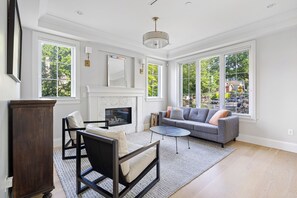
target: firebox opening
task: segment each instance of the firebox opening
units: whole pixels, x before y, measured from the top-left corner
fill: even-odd
[[[121,125],[130,124],[132,123],[132,108],[130,107],[126,107],[122,108],[111,108],[105,109],[105,119],[109,121],[109,126],[117,126]]]

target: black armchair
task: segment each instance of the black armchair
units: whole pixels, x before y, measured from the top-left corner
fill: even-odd
[[[63,160],[68,159],[75,159],[77,155],[66,155],[66,151],[72,149],[76,149],[77,138],[76,133],[77,130],[86,130],[85,126],[86,124],[95,123],[102,123],[105,125],[100,127],[103,128],[108,129],[109,125],[108,121],[107,120],[101,121],[83,121],[81,116],[79,112],[77,111],[70,114],[66,117],[62,119],[62,158]],[[82,150],[83,148],[84,150],[84,144],[82,141],[80,145]],[[66,143],[66,134],[68,134],[69,139]],[[86,158],[86,155],[81,156]]]
[[[109,197],[120,198],[126,195],[128,191],[132,189],[155,165],[156,167],[156,178],[139,193],[136,197],[141,197],[153,187],[160,179],[159,141],[150,144],[142,147],[119,158],[120,141],[123,139],[116,139],[84,131],[77,131],[78,136],[76,168],[77,188],[77,194],[81,193],[90,188],[101,194],[105,197]],[[83,138],[86,150],[91,165],[90,169],[81,172],[81,150],[78,146]],[[97,184],[107,178],[113,179],[113,192],[112,194],[98,185]],[[93,171],[101,174],[102,176],[92,181],[84,177]],[[124,173],[122,165],[124,163],[130,163],[129,168],[131,169],[127,175],[122,174]],[[119,184],[126,186],[120,193],[119,191]],[[135,174],[136,170],[132,168],[137,168],[138,172],[139,173]],[[82,182],[86,186],[80,187]],[[139,158],[143,158],[140,164]],[[143,164],[143,160],[147,162]],[[134,158],[136,155],[138,158]]]

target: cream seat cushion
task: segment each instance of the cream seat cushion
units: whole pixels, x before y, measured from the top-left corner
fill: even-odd
[[[70,129],[75,128],[84,128],[85,126],[81,115],[79,111],[75,111],[71,113],[67,116],[68,124]],[[70,131],[70,137],[74,142],[76,145],[76,131]],[[82,141],[83,143],[83,140]]]
[[[121,164],[121,166],[122,172],[125,177],[127,182],[130,183],[139,176],[144,169],[156,158],[156,149],[157,148],[153,147],[139,154],[127,161]],[[138,149],[142,147],[143,147],[143,145],[132,143],[127,141],[125,133],[122,131],[114,131],[109,129],[105,129],[99,128],[91,124],[90,124],[86,126],[86,131],[94,134],[116,139],[118,140],[119,156],[120,157],[121,157]]]
[[[126,136],[124,131],[114,131],[106,129],[99,128],[89,124],[88,126],[87,124],[86,130],[87,132],[106,137],[118,140],[118,146],[119,152],[118,150],[119,156],[120,157],[122,157],[128,154],[128,148],[127,143]],[[128,175],[130,168],[128,160],[127,162],[122,163],[121,166],[122,172],[124,176]]]
[[[127,182],[130,183],[139,176],[144,169],[156,158],[156,147],[153,147],[137,155],[129,160],[128,161],[130,166],[130,170],[127,176],[125,177]],[[137,144],[129,142],[128,143],[128,148],[129,152],[132,152],[144,146],[142,145]]]

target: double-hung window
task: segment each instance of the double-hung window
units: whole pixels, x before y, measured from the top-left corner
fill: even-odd
[[[74,47],[52,42],[40,41],[41,59],[40,65],[41,69],[40,84],[41,87],[40,92],[40,97],[75,97],[75,88],[74,86],[75,82],[73,74],[74,70],[75,49]]]
[[[255,119],[255,88],[254,51],[255,46],[253,42],[248,42],[246,43],[237,45],[202,54],[185,63],[180,63],[181,79],[180,85],[181,91],[180,103],[182,106],[206,108],[212,109],[225,108],[240,116]]]
[[[147,71],[147,98],[150,99],[161,99],[162,97],[162,89],[161,85],[162,79],[162,66],[157,64],[149,63],[148,62]]]
[[[66,101],[69,100],[78,99],[77,89],[79,88],[78,81],[77,67],[79,58],[78,59],[79,53],[79,42],[73,40],[62,38],[57,36],[49,35],[41,33],[35,33],[38,56],[36,66],[37,64],[37,87],[36,94],[40,98],[53,98]]]

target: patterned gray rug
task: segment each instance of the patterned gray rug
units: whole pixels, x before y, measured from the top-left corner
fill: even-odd
[[[179,154],[175,154],[175,139],[171,137],[166,137],[163,141],[160,135],[154,134],[153,139],[156,140],[161,140],[160,147],[160,181],[144,196],[150,198],[162,198],[168,197],[200,175],[207,170],[234,151],[234,148],[229,147],[221,148],[219,144],[214,143],[194,138],[190,138],[190,149],[188,149],[187,142],[187,138],[178,138],[178,144]],[[75,164],[75,160],[62,160],[61,155],[61,149],[56,149],[54,152],[54,163],[60,180],[66,195],[68,198],[77,197],[86,197],[90,198],[97,197],[102,197],[101,195],[92,190],[88,190],[78,196],[76,194]],[[155,178],[155,168],[153,168],[148,175],[143,178],[125,197],[134,197],[138,193],[151,181]],[[134,142],[140,144],[147,144],[150,140],[150,132],[140,132],[138,133],[128,134],[127,137],[128,141]],[[110,179],[100,185],[100,186],[110,190],[112,189],[112,183]],[[83,169],[87,169],[90,165],[87,159],[83,157],[82,164]],[[100,175],[92,174],[89,179],[95,179]]]

